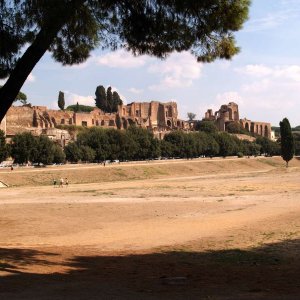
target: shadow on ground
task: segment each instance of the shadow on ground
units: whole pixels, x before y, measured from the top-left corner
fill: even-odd
[[[147,254],[121,255],[111,256],[103,255],[83,256],[71,256],[64,260],[60,254],[27,249],[0,249],[0,270],[2,274],[0,278],[0,299],[39,299],[43,300],[48,299],[164,299],[300,299],[300,240],[289,240],[278,243],[265,245],[261,247],[247,251],[236,249],[203,252],[180,250]],[[46,268],[58,267],[65,271],[43,274]],[[40,271],[34,273],[35,268]]]

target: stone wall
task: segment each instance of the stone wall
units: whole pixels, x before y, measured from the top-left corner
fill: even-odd
[[[27,106],[11,107],[7,114],[7,122],[11,137],[18,132],[21,132],[30,128],[47,129],[55,128],[59,125],[70,125],[90,127],[97,126],[107,128],[112,128],[127,129],[130,125],[135,124],[140,127],[145,128],[154,133],[154,135],[160,138],[169,132],[176,129],[189,130],[189,126],[187,122],[178,119],[177,103],[173,102],[162,103],[157,101],[149,102],[134,102],[127,105],[120,105],[117,113],[106,113],[96,107],[92,112],[87,113],[81,112],[65,111],[48,109],[44,106]]]

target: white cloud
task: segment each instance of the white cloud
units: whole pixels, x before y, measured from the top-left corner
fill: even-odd
[[[244,92],[247,92],[260,93],[269,89],[271,85],[271,81],[268,79],[264,79],[260,81],[256,81],[254,82],[249,84],[245,84],[241,86],[241,90]]]
[[[95,101],[93,96],[84,96],[73,93],[68,91],[64,91],[65,97],[65,106],[76,104],[77,102],[82,105],[95,106]]]
[[[150,90],[158,90],[156,91],[172,88],[181,88],[188,87],[192,85],[194,80],[200,78],[202,70],[203,65],[197,62],[194,56],[188,52],[183,52],[181,53],[173,53],[168,59],[153,64],[148,68],[148,72],[159,75],[157,76],[162,78],[159,83],[149,87]]]
[[[235,69],[235,71],[242,74],[260,78],[267,77],[270,79],[280,79],[291,80],[296,82],[300,82],[300,65],[296,65],[278,66],[270,67],[263,65],[248,65],[243,68],[239,68]]]
[[[272,74],[273,70],[271,70],[273,69],[263,65],[246,65],[245,67],[241,68],[236,68],[235,71],[242,74],[249,75],[257,77],[264,77]]]
[[[128,91],[134,94],[140,94],[144,91],[142,89],[138,89],[133,87],[131,88],[129,88]]]
[[[136,68],[144,66],[146,64],[147,58],[146,56],[138,56],[136,57],[129,52],[122,49],[120,50],[119,50],[102,55],[103,56],[94,57],[94,60],[100,65],[104,65],[108,67],[115,68]]]

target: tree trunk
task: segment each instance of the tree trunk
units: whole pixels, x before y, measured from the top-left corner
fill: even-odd
[[[42,28],[36,37],[33,43],[28,48],[24,54],[19,60],[7,81],[4,85],[0,90],[0,121],[2,120],[10,107],[16,98],[18,93],[29,75],[35,66],[50,46],[54,39],[57,34],[61,28],[62,24],[55,25],[50,28]]]
[[[4,85],[0,90],[0,123],[4,117],[16,98],[18,93],[22,87],[27,78],[35,66],[49,48],[52,43],[64,24],[68,21],[68,18],[72,16],[75,10],[81,6],[86,0],[74,0],[72,4],[67,6],[64,15],[65,17],[58,20],[52,21],[44,26],[43,26],[33,42],[27,49],[23,55],[19,60],[16,65],[14,69],[11,73],[7,81]]]

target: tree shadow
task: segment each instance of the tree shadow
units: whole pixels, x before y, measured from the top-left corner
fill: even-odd
[[[8,271],[0,279],[0,299],[74,299],[78,300],[85,299],[300,299],[300,239],[297,240],[288,240],[263,246],[248,250],[233,249],[201,252],[179,249],[172,251],[159,251],[150,254],[112,255],[72,256],[65,260],[52,262],[57,254],[25,249],[0,249],[2,271]],[[26,272],[21,270],[23,266],[31,266],[45,267],[58,266],[66,271],[43,274],[36,272]]]

